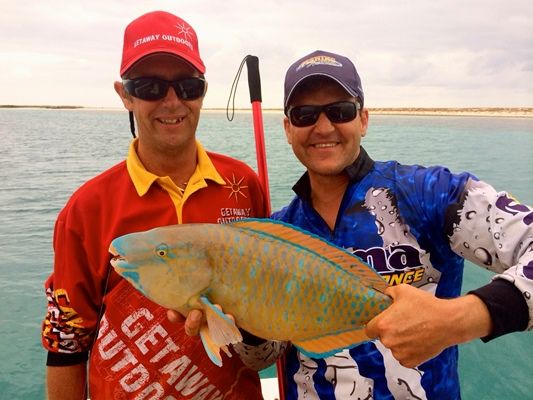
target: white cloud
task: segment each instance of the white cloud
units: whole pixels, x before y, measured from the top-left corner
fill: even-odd
[[[211,0],[183,4],[174,0],[150,2],[150,7],[121,0],[95,0],[90,3],[74,0],[12,2],[0,0],[0,32],[3,42],[0,52],[0,104],[70,104],[121,107],[111,83],[118,77],[123,30],[126,24],[143,13],[157,8],[177,13],[191,23],[197,31],[210,85],[205,107],[225,107],[231,84],[242,58],[249,53],[260,58],[264,108],[281,107],[284,74],[287,67],[298,58],[318,48],[344,54],[354,60],[362,76],[368,106],[533,106],[533,3],[528,0],[454,0],[429,2],[425,0],[378,0],[371,2],[340,0],[333,3],[320,0],[270,1],[230,0],[222,2]],[[244,71],[237,95],[237,107],[248,107],[246,75]]]

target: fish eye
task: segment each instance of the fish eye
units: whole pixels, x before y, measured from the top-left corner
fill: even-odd
[[[157,255],[161,257],[165,257],[168,253],[168,247],[167,245],[163,243],[156,247],[155,251]]]

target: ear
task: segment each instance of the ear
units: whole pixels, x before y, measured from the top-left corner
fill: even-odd
[[[368,109],[364,108],[360,110],[360,114],[361,132],[361,137],[365,137],[366,136],[369,120],[369,116]]]
[[[290,128],[290,123],[288,117],[284,117],[283,121],[285,133],[286,134],[287,142],[292,145],[292,142]]]
[[[125,90],[123,84],[119,81],[115,81],[114,84],[114,88],[117,93],[121,99],[125,108],[129,111],[133,111],[133,102],[131,97]]]

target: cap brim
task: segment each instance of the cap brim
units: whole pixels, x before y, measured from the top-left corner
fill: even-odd
[[[329,78],[337,83],[347,91],[347,93],[357,98],[358,94],[353,91],[345,84],[333,75],[321,72],[316,72],[304,76],[294,83],[287,96],[285,102],[284,107],[287,108],[290,99],[294,91],[301,83],[309,78],[320,76],[323,76]]]
[[[122,67],[120,71],[120,75],[123,76],[136,64],[141,61],[153,56],[164,54],[170,55],[175,57],[186,62],[202,74],[206,73],[205,72],[205,67],[203,63],[198,60],[178,52],[171,52],[166,48],[164,49],[151,49],[147,52],[138,54],[137,56],[129,61]]]

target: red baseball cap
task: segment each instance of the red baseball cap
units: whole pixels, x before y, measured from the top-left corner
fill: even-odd
[[[162,11],[155,11],[144,14],[130,23],[125,29],[122,59],[120,71],[120,76],[124,76],[129,69],[138,61],[146,56],[157,53],[164,53],[171,54],[183,59],[189,63],[201,73],[205,73],[205,67],[199,52],[197,35],[192,27],[184,20],[172,14]]]

